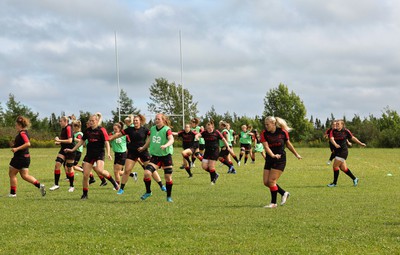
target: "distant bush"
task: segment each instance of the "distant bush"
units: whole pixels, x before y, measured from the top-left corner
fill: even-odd
[[[37,140],[33,138],[31,139],[30,140],[32,149],[33,148],[52,148],[57,146],[54,144],[54,140]]]

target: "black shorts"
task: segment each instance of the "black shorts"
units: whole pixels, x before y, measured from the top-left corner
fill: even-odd
[[[199,144],[199,147],[198,147],[200,151],[203,151],[205,148],[205,144]]]
[[[86,154],[86,156],[85,156],[83,161],[87,163],[89,163],[93,165],[93,164],[99,160],[100,160],[104,161],[105,155],[105,154],[103,151],[102,153],[95,155]]]
[[[74,161],[73,165],[74,163],[74,166],[78,165],[79,162],[82,154],[80,151],[76,151],[75,153],[75,157]]]
[[[171,154],[169,154],[165,156],[152,156],[150,160],[150,164],[151,163],[158,166],[159,167],[167,168],[170,167],[172,168],[173,165],[172,158]]]
[[[194,149],[200,148],[199,147],[199,141],[194,141],[193,144]]]
[[[9,165],[14,168],[19,170],[28,169],[30,165],[30,155],[28,154],[24,156],[13,157],[11,160]]]
[[[149,161],[151,157],[148,151],[149,150],[147,150],[140,152],[135,149],[134,151],[128,150],[127,159],[129,159],[133,161],[138,161],[139,158],[142,162],[146,162]]]
[[[204,155],[203,154],[203,159],[212,160],[217,160],[219,156],[219,149],[209,150],[211,149],[206,149]]]
[[[125,165],[125,162],[127,157],[127,153],[125,152],[121,153],[115,152],[114,157],[114,165],[116,164],[121,165]]]
[[[269,170],[274,169],[281,170],[283,172],[285,168],[286,164],[286,158],[277,159],[268,157],[267,158],[265,161],[264,170]]]
[[[251,149],[251,144],[242,144],[241,142],[240,146],[242,150],[243,147],[245,151],[250,151]]]
[[[224,147],[222,148],[221,149],[219,153],[219,157],[225,158],[226,157],[229,155],[229,151]]]
[[[70,160],[75,160],[75,156],[76,152],[66,153],[64,150],[64,148],[61,148],[59,152],[57,153],[63,155],[65,157],[65,161]]]
[[[347,149],[343,150],[339,148],[340,149],[336,149],[334,152],[336,157],[338,157],[342,158],[346,160],[348,156],[348,151]]]

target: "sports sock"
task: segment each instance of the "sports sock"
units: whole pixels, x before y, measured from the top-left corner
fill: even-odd
[[[171,196],[173,183],[171,180],[170,182],[166,182],[167,196],[168,197],[170,197]]]
[[[146,189],[146,193],[151,193],[151,178],[144,178],[144,181]]]
[[[271,199],[271,203],[276,204],[277,202],[277,198],[278,188],[276,185],[272,187],[270,187]]]
[[[283,196],[285,192],[285,190],[283,190],[277,183],[276,185],[278,188],[278,193]]]
[[[54,172],[55,185],[59,186],[57,185],[59,185],[59,181],[61,173],[61,170],[59,169],[55,169]]]
[[[352,180],[356,179],[356,177],[354,176],[350,170],[350,169],[347,168],[344,172],[345,172],[345,174],[349,176]]]

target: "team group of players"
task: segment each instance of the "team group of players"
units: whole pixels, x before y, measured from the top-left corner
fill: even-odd
[[[265,122],[265,129],[259,134],[246,125],[242,125],[240,134],[236,135],[230,128],[229,122],[220,121],[218,130],[212,120],[208,121],[203,128],[199,126],[200,120],[194,117],[180,132],[172,132],[169,120],[164,114],[157,114],[154,121],[155,125],[149,129],[144,126],[146,120],[143,115],[129,116],[124,123],[115,123],[112,134],[108,134],[105,128],[101,126],[101,113],[91,115],[85,130],[81,132],[81,121],[73,119],[69,124],[69,117],[60,118],[61,132],[60,137],[55,137],[55,143],[60,146],[54,169],[54,185],[49,189],[53,191],[59,189],[60,173],[63,166],[70,185],[68,192],[74,192],[74,171],[83,171],[83,191],[81,199],[88,199],[89,185],[95,182],[92,170],[100,177],[102,186],[107,184],[106,180],[112,183],[118,195],[122,195],[130,176],[137,180],[137,173],[132,171],[137,162],[144,168],[144,176],[145,192],[140,198],[144,201],[152,195],[151,183],[153,179],[157,182],[161,190],[166,192],[166,202],[172,202],[173,172],[173,164],[172,160],[174,136],[182,138],[184,168],[191,179],[192,175],[191,168],[197,158],[201,161],[202,168],[210,174],[211,185],[215,185],[219,175],[216,171],[216,165],[218,161],[227,166],[228,173],[235,175],[236,171],[230,158],[232,157],[239,167],[243,156],[245,165],[249,157],[254,161],[256,152],[260,152],[265,160],[263,179],[264,185],[269,188],[271,195],[271,201],[265,208],[277,208],[277,193],[282,196],[280,205],[285,205],[290,193],[281,188],[277,183],[286,166],[285,146],[299,159],[303,158],[296,151],[289,138],[289,133],[291,129],[283,119],[278,117],[266,117]],[[12,150],[14,154],[9,166],[10,186],[10,197],[16,197],[17,176],[18,172],[23,179],[35,185],[41,192],[42,196],[46,195],[45,186],[29,174],[30,155],[28,149],[30,145],[28,132],[29,120],[23,116],[19,116],[16,121],[16,128],[18,132]],[[331,145],[334,175],[334,180],[328,187],[336,187],[340,169],[351,177],[356,187],[358,180],[347,167],[346,160],[348,153],[347,146],[349,140],[365,146],[345,128],[343,121],[335,121],[326,133]],[[114,179],[104,167],[104,160],[106,156],[112,160],[111,147],[114,154]],[[240,155],[238,159],[231,147],[238,137],[240,145]],[[78,166],[84,143],[86,147],[86,154],[83,160],[83,167]],[[164,171],[165,187],[158,172],[161,167]]]

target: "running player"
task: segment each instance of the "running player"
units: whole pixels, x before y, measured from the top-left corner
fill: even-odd
[[[108,171],[104,170],[104,165],[105,151],[104,147],[106,147],[107,156],[111,161],[112,157],[110,153],[109,137],[106,130],[101,126],[102,118],[100,113],[97,113],[90,116],[89,121],[89,128],[86,129],[82,138],[82,140],[71,149],[65,149],[66,153],[74,152],[82,145],[87,141],[87,151],[84,160],[83,171],[84,169],[83,184],[83,193],[80,199],[88,199],[89,181],[89,177],[92,167],[98,175],[101,175],[110,181],[113,185],[116,190],[120,189],[118,185],[109,173]],[[94,163],[97,165],[93,168]]]
[[[341,170],[353,180],[353,185],[356,186],[358,185],[358,178],[356,178],[347,166],[346,160],[348,156],[348,140],[351,140],[356,143],[365,148],[366,144],[359,141],[349,130],[345,128],[345,124],[343,120],[338,120],[336,123],[336,128],[331,131],[329,135],[330,141],[335,148],[334,152],[335,156],[334,160],[333,165],[334,178],[332,183],[328,184],[328,187],[334,187],[337,185],[337,181],[339,176],[339,170]]]
[[[262,133],[261,140],[266,152],[266,159],[264,167],[263,181],[265,186],[269,187],[271,195],[271,203],[264,208],[277,208],[277,192],[282,196],[281,205],[285,204],[290,194],[281,188],[277,183],[285,168],[286,164],[286,159],[285,146],[299,159],[303,158],[296,152],[294,147],[290,141],[288,132],[291,130],[284,119],[277,117],[272,117],[270,116],[265,118],[265,129]]]
[[[72,125],[74,137],[74,142],[75,144],[79,142],[82,138],[83,134],[81,131],[81,121],[75,119],[74,121],[73,119]],[[75,153],[75,157],[73,165],[73,169],[80,172],[84,172],[83,171],[82,167],[78,165],[83,151],[83,145],[77,149]]]
[[[110,135],[109,133],[110,143],[111,147],[114,153],[114,174],[115,180],[120,186],[121,180],[120,176],[122,175],[124,171],[123,169],[126,161],[127,155],[127,137],[125,136],[121,136],[117,138],[111,136],[115,134],[121,132],[122,129],[124,124],[122,122],[118,122],[113,125],[113,131]]]
[[[131,172],[137,162],[143,165],[143,170],[150,161],[150,155],[147,149],[142,149],[148,139],[150,134],[150,130],[143,125],[147,122],[145,116],[138,114],[139,115],[129,117],[133,122],[133,124],[128,123],[127,128],[118,133],[113,136],[117,137],[121,137],[123,135],[127,136],[128,141],[128,151],[125,166],[124,172],[122,176],[121,186],[117,194],[121,196],[124,192],[125,186],[129,179],[129,176],[133,177],[136,182],[138,177],[137,172]],[[162,191],[166,191],[166,187],[163,184],[159,175],[157,171],[154,171],[152,175],[153,179],[157,182],[160,187]]]
[[[253,165],[255,162],[255,155],[257,152],[261,153],[261,154],[265,161],[266,157],[266,156],[263,145],[262,144],[260,141],[259,135],[256,129],[254,129],[253,131],[252,129],[253,137],[253,141],[254,147],[253,147],[251,155],[252,163]]]
[[[245,155],[245,159],[244,164],[246,165],[251,149],[252,137],[252,135],[248,129],[247,125],[242,125],[241,127],[242,131],[241,131],[239,136],[240,148],[240,154],[239,161],[240,163],[243,156],[244,155]],[[239,163],[238,163],[239,165],[241,164]]]
[[[219,154],[219,158],[218,158],[220,162],[228,167],[228,173],[236,174],[236,170],[235,170],[232,162],[228,157],[230,154],[230,150],[227,149],[232,147],[232,146],[230,138],[230,134],[227,128],[228,124],[224,121],[222,119],[219,123],[220,132],[227,142],[229,146],[226,146],[224,141],[223,140],[219,140],[220,151]]]
[[[190,179],[193,176],[191,172],[191,167],[192,163],[190,158],[195,152],[197,148],[195,146],[196,131],[191,129],[191,128],[190,124],[186,124],[184,129],[178,132],[172,132],[172,134],[182,138],[182,145],[183,149],[182,153],[181,153],[186,162],[185,163],[185,169],[188,174]]]
[[[223,141],[226,148],[230,153],[231,149],[228,143],[219,131],[215,129],[215,126],[213,120],[207,122],[205,130],[200,133],[201,134],[196,135],[199,139],[200,137],[204,138],[205,144],[205,152],[203,158],[202,164],[202,168],[206,171],[210,173],[211,185],[215,185],[219,175],[216,171],[216,167],[215,165],[217,160],[219,156],[219,140]]]
[[[48,190],[52,191],[56,190],[60,188],[59,183],[61,172],[61,166],[64,165],[70,185],[68,192],[72,192],[75,190],[74,185],[74,167],[73,169],[75,158],[75,152],[66,152],[65,149],[70,149],[74,147],[74,137],[72,128],[69,123],[69,119],[66,115],[60,118],[61,133],[59,137],[55,137],[55,144],[61,146],[57,156],[55,165],[54,170],[54,185]]]
[[[195,167],[194,163],[197,157],[201,162],[203,160],[201,153],[200,155],[199,143],[200,143],[199,139],[195,138],[194,143],[195,152],[192,155],[192,159],[191,157],[192,163],[191,167]],[[199,118],[194,118],[190,120],[191,130],[195,131],[196,133],[200,133],[201,131],[201,127],[199,126],[200,120]]]
[[[173,183],[172,178],[173,169],[172,168],[173,164],[172,159],[174,138],[171,130],[169,126],[170,122],[168,118],[163,114],[160,113],[155,116],[155,125],[150,128],[150,137],[144,146],[138,149],[139,152],[146,150],[148,147],[151,157],[150,161],[145,168],[144,175],[144,180],[146,191],[141,197],[142,201],[146,199],[152,195],[151,188],[151,177],[153,172],[162,167],[164,171],[164,177],[166,182],[167,196],[167,202],[173,202],[171,195]]]
[[[29,128],[31,122],[27,118],[22,116],[18,116],[16,120],[15,127],[18,133],[15,139],[11,150],[14,154],[10,162],[9,167],[10,186],[10,190],[9,197],[16,197],[17,183],[17,174],[19,173],[24,180],[32,184],[40,190],[42,196],[46,195],[45,185],[40,183],[38,180],[29,174],[30,156],[29,152],[30,142],[28,133],[27,129]]]

